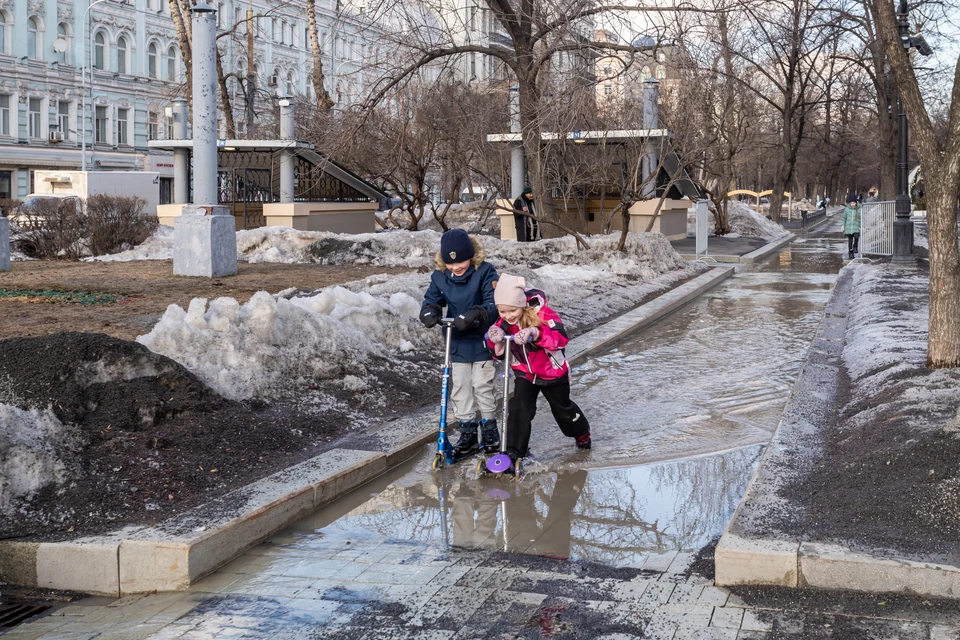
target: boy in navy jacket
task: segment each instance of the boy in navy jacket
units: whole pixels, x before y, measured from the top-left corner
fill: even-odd
[[[451,341],[452,379],[451,395],[455,415],[461,425],[460,439],[454,447],[454,455],[460,457],[478,452],[481,444],[488,453],[499,452],[500,441],[496,418],[496,401],[494,395],[494,366],[491,355],[485,344],[484,333],[499,318],[494,300],[494,286],[498,276],[494,267],[484,260],[485,255],[481,245],[463,230],[455,229],[442,234],[440,251],[436,257],[436,270],[431,276],[431,282],[426,292],[419,318],[427,328],[436,326],[444,316],[442,308],[447,307],[447,316],[455,318]],[[478,406],[482,420],[478,424],[476,417]]]

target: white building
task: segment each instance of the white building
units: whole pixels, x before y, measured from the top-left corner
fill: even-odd
[[[76,2],[64,0],[0,0],[0,198],[20,198],[33,191],[34,169],[81,168],[81,136],[86,135],[88,169],[139,169],[159,171],[163,179],[161,197],[168,202],[172,185],[172,159],[167,153],[147,150],[147,140],[171,138],[171,126],[165,113],[171,99],[184,94],[184,72],[174,25],[167,0],[107,0]],[[254,69],[258,86],[258,102],[282,92],[312,100],[311,61],[304,1],[279,6],[229,0],[217,3],[222,57],[225,72],[246,76],[246,15],[251,6],[255,16]],[[318,29],[323,46],[328,92],[341,104],[358,99],[364,83],[364,60],[376,57],[377,28],[365,22],[362,15],[336,7],[336,0],[317,0]],[[228,80],[238,128],[242,136],[244,98],[239,82]],[[87,107],[84,111],[81,71],[85,67],[93,73],[87,75]]]

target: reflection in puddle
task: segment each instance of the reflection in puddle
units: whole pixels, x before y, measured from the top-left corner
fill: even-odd
[[[454,467],[434,476],[428,472],[429,454],[407,465],[407,472],[399,478],[383,480],[378,487],[365,487],[352,509],[345,513],[337,503],[298,523],[287,535],[286,544],[309,546],[309,540],[319,535],[324,540],[351,540],[355,542],[369,538],[472,549],[486,549],[599,562],[619,566],[640,566],[649,554],[677,550],[696,550],[718,534],[736,507],[763,449],[759,445],[715,455],[659,464],[615,469],[596,469],[527,475],[520,483],[508,478],[474,479],[471,467]]]

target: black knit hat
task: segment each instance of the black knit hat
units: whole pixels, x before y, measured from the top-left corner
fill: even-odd
[[[856,194],[851,193],[847,195],[846,200],[847,203],[856,202],[858,201],[858,198]]]
[[[441,258],[445,264],[453,264],[469,260],[473,258],[475,253],[473,244],[468,234],[463,229],[453,229],[443,234],[441,238],[441,246],[440,248]]]

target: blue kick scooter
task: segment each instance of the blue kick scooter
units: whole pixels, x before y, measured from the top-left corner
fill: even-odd
[[[453,322],[454,318],[442,318],[441,323],[445,330],[445,356],[442,377],[442,388],[439,423],[439,431],[437,443],[437,452],[430,467],[434,470],[439,470],[448,465],[454,464],[457,460],[453,454],[453,448],[447,435],[446,429],[447,423],[447,410],[450,392],[451,364],[451,345]]]

